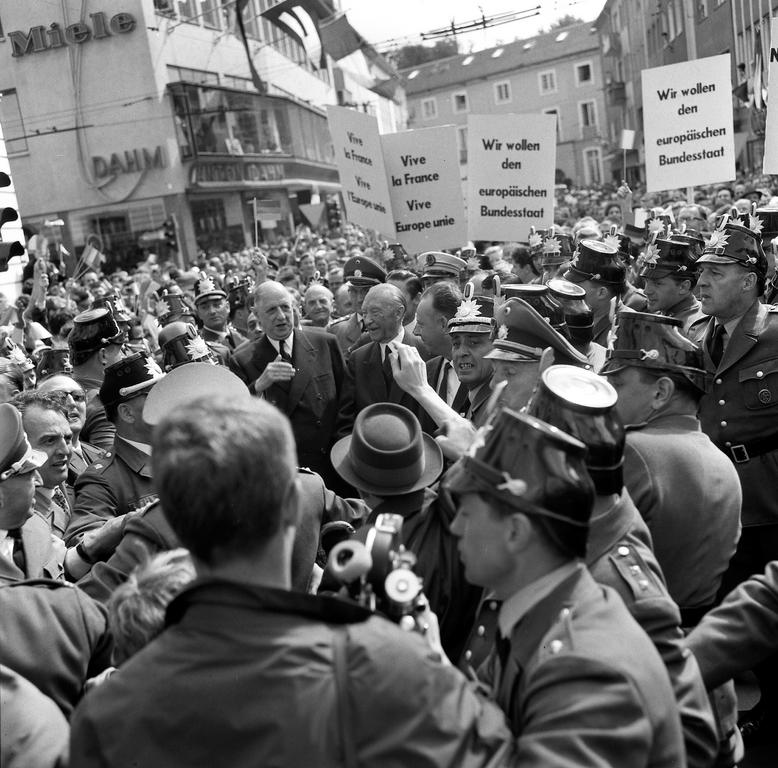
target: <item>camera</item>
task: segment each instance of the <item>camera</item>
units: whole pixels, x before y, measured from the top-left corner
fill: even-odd
[[[422,579],[415,572],[416,556],[404,547],[400,540],[403,518],[396,514],[378,514],[374,524],[357,531],[348,523],[329,523],[322,528],[322,547],[328,554],[323,584],[341,586],[351,599],[372,611],[381,613],[407,629],[415,629],[415,616],[426,608],[427,600],[423,593]]]

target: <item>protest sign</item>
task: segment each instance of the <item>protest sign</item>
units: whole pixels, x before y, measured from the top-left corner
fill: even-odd
[[[768,174],[778,174],[778,17],[774,17],[771,21],[770,42],[769,55],[767,61],[767,86],[768,90],[766,122],[764,142],[763,173]]]
[[[426,250],[459,247],[466,240],[467,230],[459,169],[456,130],[454,126],[442,126],[385,135],[381,137],[385,167],[388,175],[390,196],[397,239],[410,254]]]
[[[646,178],[648,191],[660,191],[732,180],[736,177],[730,66],[730,54],[724,54],[646,70],[642,72]]]
[[[470,240],[527,240],[532,226],[538,229],[550,226],[553,220],[556,149],[556,115],[519,114],[499,115],[469,115],[468,120],[468,228]]]
[[[388,238],[394,239],[395,235],[386,176],[377,121],[374,117],[350,108],[327,106],[327,113],[329,128],[335,151],[336,164],[338,168],[347,217],[350,222],[379,232]]]

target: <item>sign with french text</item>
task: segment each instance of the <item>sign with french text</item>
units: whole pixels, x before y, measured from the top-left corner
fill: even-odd
[[[467,229],[459,168],[456,128],[452,125],[388,134],[381,137],[384,160],[389,182],[389,190],[397,239],[409,253],[418,253],[426,250],[461,247],[467,238]]]
[[[502,115],[468,115],[468,227],[470,240],[527,241],[532,226],[537,229],[548,228],[553,222],[555,170],[556,164],[556,114],[506,114]]]
[[[347,218],[351,222],[359,226],[375,230],[386,238],[395,239],[395,233],[378,125],[374,117],[350,108],[327,106],[328,124],[335,151],[336,164],[338,168]]]
[[[648,191],[655,192],[732,180],[736,178],[730,54],[715,56],[644,70],[642,76],[646,177]]]
[[[766,63],[767,73],[767,107],[764,146],[763,174],[778,174],[778,17],[773,17],[771,21],[769,55]]]

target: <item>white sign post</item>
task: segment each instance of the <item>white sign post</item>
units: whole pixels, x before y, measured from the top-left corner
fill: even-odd
[[[336,162],[338,168],[347,217],[350,222],[376,231],[393,239],[395,235],[386,176],[377,121],[374,117],[350,108],[327,106],[327,113],[329,128],[335,150]]]
[[[384,160],[389,182],[389,190],[397,239],[409,253],[417,253],[425,250],[460,247],[468,237],[460,179],[456,131],[455,126],[443,126],[385,135],[381,137]]]
[[[773,17],[770,30],[770,50],[767,62],[767,85],[768,89],[766,122],[764,143],[763,174],[778,174],[778,17]]]
[[[646,175],[648,190],[654,192],[732,180],[736,177],[730,66],[730,54],[711,57],[645,70],[642,75]]]
[[[521,114],[500,115],[469,115],[468,120],[468,209],[469,237],[473,240],[527,240],[532,226],[538,229],[545,228],[553,224],[554,190],[556,158],[556,115]]]

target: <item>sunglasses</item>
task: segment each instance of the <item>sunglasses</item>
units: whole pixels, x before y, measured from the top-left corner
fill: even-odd
[[[51,393],[58,396],[64,400],[68,395],[76,403],[82,403],[86,401],[86,393],[82,390],[57,390]]]

